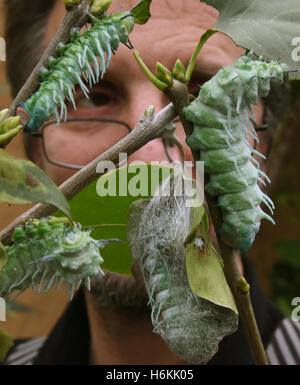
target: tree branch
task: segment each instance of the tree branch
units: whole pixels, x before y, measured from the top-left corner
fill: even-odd
[[[163,135],[166,131],[165,126],[176,117],[176,113],[172,104],[169,104],[161,110],[154,116],[154,109],[148,108],[144,116],[135,127],[128,135],[115,145],[102,154],[76,173],[59,187],[68,200],[72,198],[95,179],[101,175],[96,172],[96,167],[100,161],[112,161],[117,165],[119,161],[119,153],[125,153],[129,156],[150,141]],[[12,234],[16,225],[24,224],[28,220],[34,218],[39,218],[50,215],[58,209],[52,205],[39,203],[13,221],[13,222],[0,232],[0,239],[4,245],[10,244]]]
[[[255,364],[260,365],[268,365],[268,362],[257,325],[251,301],[249,288],[244,292],[239,289],[239,283],[243,277],[237,265],[237,259],[235,254],[231,247],[227,246],[223,242],[219,242],[222,257],[224,264],[225,276],[235,300],[236,304],[242,323],[243,327],[250,350],[252,358]]]

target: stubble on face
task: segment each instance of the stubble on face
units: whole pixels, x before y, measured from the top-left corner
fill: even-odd
[[[91,299],[94,306],[99,311],[104,308],[109,308],[112,310],[120,312],[125,315],[141,315],[150,313],[150,308],[148,305],[148,295],[143,281],[127,276],[116,273],[105,271],[105,275],[98,275],[91,278]]]

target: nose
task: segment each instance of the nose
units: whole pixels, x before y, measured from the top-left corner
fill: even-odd
[[[130,104],[128,116],[130,117],[131,123],[130,121],[131,127],[135,126],[144,113],[145,109],[151,105],[155,106],[155,114],[169,103],[167,96],[153,85],[147,78],[145,82],[141,83],[137,86],[131,88],[135,90],[130,97]],[[142,161],[147,163],[151,163],[151,161],[169,161],[169,159],[164,146],[163,138],[156,138],[142,147],[128,158],[129,162],[136,161]],[[192,154],[185,142],[185,133],[180,122],[176,124],[176,129],[175,133],[184,147],[186,154],[186,160],[192,160]],[[176,145],[171,146],[169,141],[165,141],[169,155],[174,160],[180,160],[181,158],[180,151]]]

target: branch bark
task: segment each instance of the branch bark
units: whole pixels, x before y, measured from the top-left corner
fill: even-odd
[[[250,290],[245,293],[238,289],[238,284],[243,277],[239,268],[238,268],[236,255],[232,249],[220,241],[220,244],[221,253],[224,264],[225,276],[232,293],[234,297],[239,314],[250,350],[253,361],[257,365],[268,365],[268,363],[264,348],[257,325],[251,301]]]
[[[128,135],[115,145],[102,154],[76,173],[59,187],[68,200],[72,198],[101,174],[96,173],[97,164],[101,161],[111,161],[118,165],[119,157],[119,153],[123,152],[129,156],[150,141],[161,136],[165,133],[165,126],[176,117],[176,113],[172,104],[169,104],[161,110],[155,115],[151,112],[145,115]],[[0,239],[4,245],[10,244],[12,234],[16,225],[22,225],[28,220],[34,218],[39,218],[50,215],[58,209],[52,205],[39,203],[16,219],[8,226],[0,232]]]

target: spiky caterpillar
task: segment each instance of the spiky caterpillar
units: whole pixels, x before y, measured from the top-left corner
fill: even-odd
[[[80,77],[83,76],[89,83],[90,87],[99,81],[100,76],[102,78],[111,60],[112,52],[118,49],[120,43],[127,44],[129,35],[134,26],[134,17],[128,12],[120,12],[99,20],[91,15],[92,27],[81,34],[76,30],[72,32],[71,41],[68,45],[59,44],[58,49],[61,56],[57,58],[49,58],[48,64],[50,69],[42,68],[41,73],[42,82],[38,90],[25,102],[21,104],[18,109],[18,113],[23,116],[25,121],[24,130],[28,132],[34,132],[46,121],[55,115],[58,122],[62,119],[64,114],[66,120],[67,114],[67,109],[64,101],[67,97],[72,103],[75,110],[76,108],[74,97],[74,86],[78,84],[87,98],[88,96],[88,89]],[[107,63],[105,59],[105,52],[107,55]],[[100,65],[97,60],[98,56],[100,59]],[[58,111],[60,108],[60,116]]]
[[[251,135],[258,143],[258,137],[248,116],[248,110],[255,122],[255,118],[251,106],[258,103],[260,97],[264,97],[268,95],[271,85],[281,83],[288,66],[281,64],[275,61],[266,62],[261,59],[253,60],[252,53],[239,57],[232,66],[225,66],[210,80],[202,86],[198,96],[184,111],[185,118],[194,124],[193,134],[187,138],[188,145],[194,150],[200,150],[205,169],[210,176],[209,182],[205,188],[209,195],[216,196],[223,212],[223,222],[219,233],[232,244],[236,249],[247,250],[252,244],[260,226],[261,219],[265,218],[274,223],[273,219],[262,210],[260,206],[263,202],[273,214],[274,205],[270,198],[259,189],[258,180],[264,184],[264,179],[270,182],[269,178],[259,169],[259,162],[252,156],[254,154],[265,157],[251,147],[246,139]]]
[[[74,226],[59,218],[53,218],[43,218],[39,221],[29,222],[24,226],[17,226],[12,237],[13,245],[4,247],[7,253],[8,259],[0,274],[0,296],[7,297],[15,290],[22,292],[30,287],[37,289],[39,293],[44,291],[48,292],[52,286],[56,286],[57,291],[62,281],[66,284],[69,295],[72,299],[74,289],[78,288],[83,283],[90,291],[90,277],[99,273],[104,274],[99,265],[103,262],[99,249],[104,247],[107,243],[114,240],[94,240],[90,235],[91,229],[85,231],[79,223]]]

